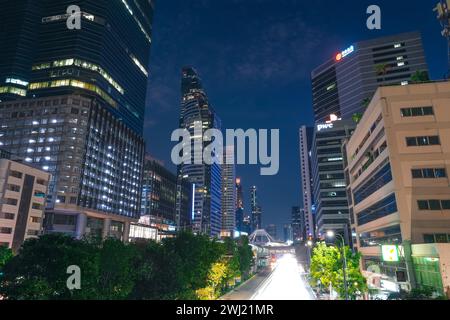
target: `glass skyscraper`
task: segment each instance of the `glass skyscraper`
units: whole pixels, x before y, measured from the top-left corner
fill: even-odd
[[[215,237],[219,237],[222,227],[222,169],[220,164],[216,163],[209,165],[204,162],[195,165],[194,161],[196,148],[192,147],[192,152],[191,156],[192,164],[184,163],[178,167],[179,179],[187,179],[193,186],[193,194],[194,202],[192,210],[192,232],[205,234]],[[217,115],[210,104],[202,85],[200,77],[194,69],[190,67],[186,67],[182,69],[182,75],[181,92],[182,96],[180,122],[180,128],[188,130],[192,138],[190,144],[200,143],[204,148],[208,143],[203,140],[203,135],[207,129],[221,129],[221,122]],[[194,129],[197,125],[202,128],[202,136],[195,136]],[[197,156],[202,156],[204,150],[201,150]],[[215,154],[214,157],[222,157],[222,154]]]
[[[52,174],[47,203],[45,226],[47,232],[63,232],[82,238],[86,234],[118,237],[126,240],[130,222],[139,218],[141,206],[141,181],[144,153],[143,126],[152,28],[153,4],[151,0],[128,1],[86,0],[16,0],[3,5],[0,14],[0,42],[2,46],[0,57],[0,145],[8,151],[23,158],[28,163]],[[81,29],[68,29],[67,21],[72,18],[66,11],[71,4],[80,7]]]

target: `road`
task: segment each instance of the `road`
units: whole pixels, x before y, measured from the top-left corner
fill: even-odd
[[[305,281],[303,277],[304,270],[298,263],[294,255],[285,255],[278,260],[273,271],[266,271],[259,274],[232,292],[224,296],[221,300],[314,300],[314,297],[309,286]]]

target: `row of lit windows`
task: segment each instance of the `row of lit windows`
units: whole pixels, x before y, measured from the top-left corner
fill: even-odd
[[[74,66],[81,67],[85,69],[93,71],[98,73],[105,79],[118,91],[122,94],[124,94],[124,90],[105,70],[96,64],[85,61],[79,59],[75,59],[71,58],[72,59],[66,59],[54,61],[51,63],[44,63],[32,66],[32,70],[41,70],[50,68],[51,66],[54,67]]]
[[[7,86],[4,86],[0,87],[0,94],[3,93],[9,93],[22,96],[26,96],[27,92],[25,89],[16,88],[16,87]]]
[[[69,86],[85,89],[96,93],[112,106],[117,107],[117,103],[107,94],[97,86],[95,85],[84,82],[78,80],[70,79],[63,79],[54,81],[47,82],[43,82],[31,83],[29,87],[30,90],[34,90],[48,88],[60,87]]]

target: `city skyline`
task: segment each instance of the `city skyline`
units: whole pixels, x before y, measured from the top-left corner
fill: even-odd
[[[313,126],[313,117],[310,72],[337,53],[358,42],[403,32],[418,31],[422,33],[425,51],[431,78],[442,79],[446,69],[446,42],[440,35],[434,14],[427,3],[414,1],[409,8],[390,1],[380,1],[379,5],[383,8],[383,25],[380,31],[370,31],[365,26],[368,2],[340,4],[324,1],[338,19],[332,19],[331,14],[319,15],[320,7],[298,2],[289,2],[282,6],[270,1],[262,1],[256,10],[252,2],[235,1],[231,2],[219,1],[212,2],[192,1],[188,3],[181,1],[167,1],[158,4],[158,14],[155,18],[154,43],[150,65],[152,72],[149,86],[145,132],[148,150],[168,166],[174,168],[170,160],[170,145],[166,144],[171,132],[177,125],[177,118],[172,115],[177,112],[179,97],[179,72],[184,65],[192,65],[199,71],[208,94],[221,118],[224,128],[280,128],[281,147],[280,152],[280,173],[273,177],[260,177],[257,167],[236,165],[236,172],[246,183],[246,188],[252,185],[259,185],[260,204],[264,209],[265,223],[273,223],[280,226],[290,220],[291,207],[300,204],[300,181],[291,178],[293,172],[300,176],[300,165],[298,157],[298,130],[302,125]],[[400,22],[414,20],[413,26]],[[231,19],[236,22],[231,26],[225,23]],[[252,18],[250,23],[246,18],[251,12]],[[169,9],[177,7],[177,15]],[[205,52],[213,58],[206,59]]]
[[[220,313],[210,307],[190,308],[188,301],[235,300],[262,301],[303,300],[450,300],[450,112],[450,0],[442,0],[434,6],[415,0],[401,4],[383,0],[379,3],[321,0],[315,5],[294,0],[170,0],[155,6],[156,0],[18,0],[6,3],[0,13],[0,241],[0,300],[172,300],[183,304],[176,315]],[[274,314],[272,303],[250,309],[251,315]],[[224,303],[222,313],[245,315],[246,303],[227,311]]]

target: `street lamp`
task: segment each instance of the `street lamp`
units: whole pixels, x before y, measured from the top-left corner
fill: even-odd
[[[331,230],[330,229],[327,233],[327,237],[329,238],[333,238],[335,237],[340,239],[342,243],[342,248],[343,262],[343,270],[344,286],[345,296],[346,300],[349,300],[348,288],[347,277],[347,262],[345,252],[345,239],[339,234],[335,234],[335,232]]]

